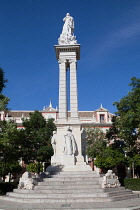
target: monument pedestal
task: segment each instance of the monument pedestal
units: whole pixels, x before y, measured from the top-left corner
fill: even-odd
[[[75,156],[73,155],[63,155],[59,156],[55,155],[56,156],[52,156],[51,159],[51,165],[56,166],[57,165],[61,165],[65,166],[68,165],[72,165],[72,166],[76,164],[75,160]]]
[[[55,169],[56,171],[56,172],[60,170],[61,171],[90,171],[92,170],[90,166],[86,164],[87,163],[83,160],[85,159],[83,155],[82,154],[82,135],[81,124],[77,119],[77,122],[74,122],[71,120],[64,123],[64,120],[60,125],[60,121],[59,120],[56,124],[57,128],[56,139],[56,154],[52,156],[51,161],[51,165],[47,170],[47,171],[55,173]],[[68,155],[64,154],[64,136],[66,132],[68,126],[72,129],[72,133],[75,139],[76,149],[75,154]]]
[[[74,154],[70,155],[64,155],[63,158],[63,162],[65,166],[69,165],[70,166],[74,166],[75,164],[75,159]]]

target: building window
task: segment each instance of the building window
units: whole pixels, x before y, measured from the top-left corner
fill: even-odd
[[[104,123],[105,121],[104,115],[100,115],[100,123]]]

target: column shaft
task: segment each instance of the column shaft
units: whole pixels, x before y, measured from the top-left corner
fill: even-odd
[[[70,107],[71,115],[71,119],[78,119],[78,100],[77,85],[77,77],[76,66],[76,62],[75,60],[71,62],[70,63]]]
[[[67,89],[66,84],[67,86],[66,81],[66,63],[63,61],[64,62],[60,62],[59,65],[59,119],[62,119],[66,120],[67,116]]]

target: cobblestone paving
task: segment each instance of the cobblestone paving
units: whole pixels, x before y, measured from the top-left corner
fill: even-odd
[[[64,210],[68,210],[72,209],[77,210],[83,209],[81,210],[97,210],[101,209],[106,210],[140,210],[140,198],[134,198],[136,199],[132,199],[126,200],[113,202],[95,203],[67,203],[47,204],[49,203],[35,204],[29,204],[21,203],[6,201],[0,199],[0,210],[36,210],[40,209],[45,210],[60,210],[58,209]]]

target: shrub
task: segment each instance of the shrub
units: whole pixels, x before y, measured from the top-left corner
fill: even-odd
[[[39,173],[43,171],[43,167],[42,163],[37,162],[35,163],[31,163],[26,167],[29,172],[35,173]]]
[[[0,182],[0,195],[4,195],[8,192],[14,191],[13,190],[13,189],[17,188],[18,183],[16,182]]]
[[[126,189],[130,189],[136,191],[140,191],[140,178],[125,178],[124,181],[124,185]]]

